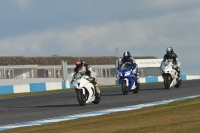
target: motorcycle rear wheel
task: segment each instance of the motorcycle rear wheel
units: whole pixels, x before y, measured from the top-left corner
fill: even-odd
[[[133,89],[133,93],[135,93],[135,94],[139,92],[140,84],[141,83],[137,83],[137,87],[136,87],[134,91]]]
[[[178,88],[181,86],[182,80],[183,79],[179,80],[177,84],[176,83],[175,87]]]
[[[95,96],[95,100],[91,102],[93,102],[95,104],[96,104],[100,103],[101,97],[101,93],[100,96]]]

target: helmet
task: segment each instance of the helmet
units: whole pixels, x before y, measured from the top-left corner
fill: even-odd
[[[81,68],[83,65],[83,60],[81,59],[77,59],[76,62],[76,66],[77,68]]]
[[[128,58],[132,56],[131,55],[129,51],[125,51],[127,52],[124,52],[123,56],[124,58]]]
[[[173,52],[173,48],[172,47],[168,47],[166,50],[167,55],[168,54],[172,54]]]

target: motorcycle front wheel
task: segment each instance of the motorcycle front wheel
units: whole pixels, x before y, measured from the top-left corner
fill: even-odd
[[[124,95],[127,95],[128,93],[128,86],[126,85],[126,81],[124,80],[123,79],[122,84],[121,88],[122,86],[122,91]]]
[[[170,88],[171,80],[171,76],[169,75],[164,75],[164,85],[165,89],[169,89]]]
[[[81,106],[85,106],[86,104],[86,99],[84,95],[83,94],[82,90],[77,89],[77,97],[78,101]]]

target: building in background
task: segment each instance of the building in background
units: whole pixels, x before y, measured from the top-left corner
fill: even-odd
[[[53,64],[51,65],[8,65],[0,66],[0,78],[3,79],[18,79],[37,78],[62,78],[63,74],[61,64],[60,62],[60,65],[51,63]],[[153,58],[151,59],[135,59],[137,64],[138,64],[140,77],[153,76],[160,76],[160,66],[162,59]],[[107,78],[116,76],[116,67],[115,60],[117,59],[116,57],[110,59],[107,64],[103,63],[96,64],[88,62],[91,66],[92,67],[94,72],[95,72],[96,77],[103,77]],[[74,68],[76,64],[72,62],[67,65],[68,73],[68,78],[72,77]],[[108,57],[104,57],[105,59],[110,58]],[[73,57],[74,62],[75,62],[75,58]]]

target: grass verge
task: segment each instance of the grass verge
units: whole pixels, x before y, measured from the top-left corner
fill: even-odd
[[[166,105],[159,105],[132,111],[127,111],[118,113],[114,113],[106,115],[89,117],[90,118],[83,118],[81,119],[68,121],[55,123],[44,125],[28,127],[18,128],[15,129],[2,131],[2,133],[57,133],[55,132],[62,133],[92,133],[90,132],[100,133],[104,132],[105,133],[189,133],[187,132],[194,133],[199,133],[200,129],[200,101],[200,97],[181,101],[176,101]]]

